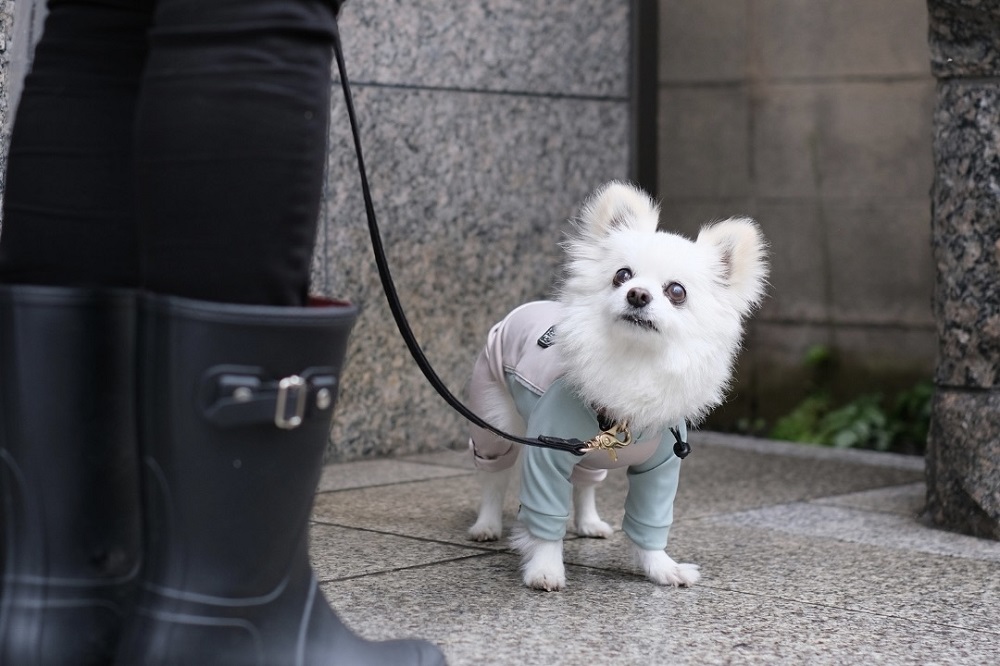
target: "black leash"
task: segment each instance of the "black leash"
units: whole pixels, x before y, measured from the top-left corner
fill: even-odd
[[[334,25],[334,51],[355,147],[368,225],[379,275],[389,306],[398,329],[404,340],[411,355],[430,384],[449,405],[470,422],[505,439],[522,444],[566,451],[582,457],[588,451],[589,443],[576,439],[566,439],[548,436],[540,436],[535,439],[516,436],[496,428],[473,412],[452,394],[433,369],[415,338],[403,311],[389,268],[376,218],[365,167],[359,130],[340,40],[339,26]],[[678,430],[670,429],[677,441],[674,447],[675,454],[682,458],[686,456],[690,449],[689,445],[681,439]]]

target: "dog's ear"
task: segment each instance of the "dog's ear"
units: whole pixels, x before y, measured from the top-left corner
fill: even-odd
[[[768,270],[767,243],[757,224],[749,218],[732,218],[702,228],[696,241],[698,245],[708,246],[717,256],[717,279],[723,285],[742,314],[749,314],[761,301],[766,291]]]
[[[658,224],[659,208],[649,195],[637,187],[618,181],[611,181],[597,190],[584,205],[580,217],[581,224],[587,232],[596,236],[605,235],[613,229],[628,228],[651,233],[655,232]]]

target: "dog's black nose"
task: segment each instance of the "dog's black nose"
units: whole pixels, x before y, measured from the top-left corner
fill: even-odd
[[[649,304],[652,299],[651,294],[645,289],[634,287],[627,292],[627,302],[632,306],[638,308],[642,308]]]

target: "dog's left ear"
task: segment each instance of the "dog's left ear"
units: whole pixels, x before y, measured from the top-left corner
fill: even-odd
[[[727,288],[727,292],[734,300],[734,305],[745,315],[759,305],[765,293],[768,272],[767,243],[757,224],[749,218],[732,218],[702,228],[697,238],[697,245],[709,246],[718,258],[717,270],[719,282]]]

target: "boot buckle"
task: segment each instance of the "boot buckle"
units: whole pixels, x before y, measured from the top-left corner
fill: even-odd
[[[274,417],[274,422],[277,427],[286,430],[295,429],[302,424],[306,408],[308,393],[307,381],[298,375],[292,375],[279,380]],[[289,414],[289,394],[292,394],[293,410]]]

